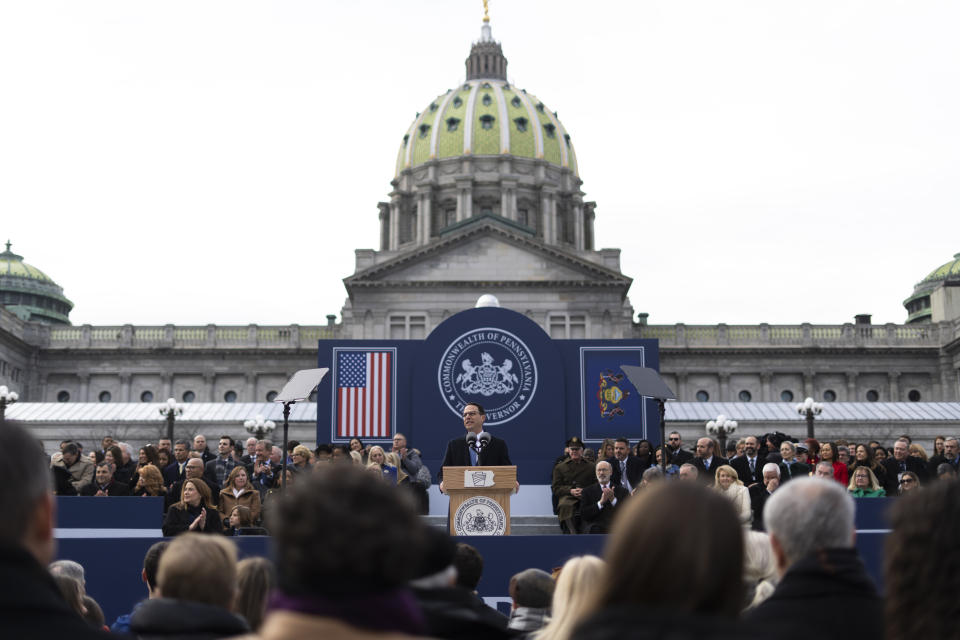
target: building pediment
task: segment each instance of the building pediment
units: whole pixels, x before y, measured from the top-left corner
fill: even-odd
[[[358,287],[455,285],[474,286],[479,283],[498,283],[502,286],[534,286],[609,287],[622,288],[625,294],[632,280],[617,270],[579,255],[575,252],[548,245],[513,225],[488,217],[425,245],[405,252],[394,252],[393,257],[382,252],[376,257],[384,259],[343,280],[348,291]]]

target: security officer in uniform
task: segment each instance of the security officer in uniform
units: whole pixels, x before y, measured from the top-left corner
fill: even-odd
[[[579,506],[583,488],[595,483],[595,465],[582,457],[583,449],[583,441],[578,437],[574,436],[567,441],[566,445],[569,450],[569,458],[555,466],[552,479],[552,492],[558,503],[557,513],[561,528],[565,533],[574,534],[579,533]]]

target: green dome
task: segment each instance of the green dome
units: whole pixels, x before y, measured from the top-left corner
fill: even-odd
[[[942,265],[933,271],[922,280],[917,286],[919,287],[927,283],[936,283],[944,281],[960,280],[960,253],[954,255],[954,259]]]
[[[4,252],[0,253],[0,305],[25,320],[59,324],[69,324],[68,314],[74,305],[64,296],[62,288],[42,271],[24,262],[23,257],[12,252],[8,241]]]
[[[486,156],[507,155],[544,161],[578,174],[575,152],[569,136],[557,116],[536,97],[497,78],[468,79],[464,84],[437,97],[416,117],[403,138],[396,164],[396,175],[431,161],[464,156]]]

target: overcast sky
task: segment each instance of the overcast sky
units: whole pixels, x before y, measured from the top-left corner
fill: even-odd
[[[415,114],[464,78],[463,62],[481,29],[482,0],[282,1],[0,0],[0,232],[27,261],[54,277],[74,304],[74,324],[318,324],[341,309],[346,295],[340,280],[354,272],[354,248],[378,248],[378,202],[387,199],[398,147]],[[586,198],[597,202],[596,246],[622,248],[622,270],[634,279],[629,299],[655,323],[842,323],[869,312],[876,322],[903,322],[902,302],[927,273],[960,251],[960,37],[960,3],[876,0],[588,2],[491,0],[491,26],[509,61],[508,78],[558,112],[576,148]]]

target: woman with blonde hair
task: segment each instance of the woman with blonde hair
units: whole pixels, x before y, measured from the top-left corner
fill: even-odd
[[[263,622],[268,598],[277,583],[276,569],[271,561],[262,557],[250,557],[240,561],[237,566],[237,593],[234,603],[234,612],[245,618],[252,630],[257,631]]]
[[[132,493],[133,496],[165,496],[167,492],[160,470],[155,466],[148,464],[138,469],[138,479]]]
[[[737,471],[731,465],[722,465],[716,469],[714,489],[731,501],[742,525],[747,528],[751,527],[752,517],[751,499],[748,490],[739,479]]]
[[[226,519],[236,506],[244,506],[249,509],[254,523],[259,522],[261,511],[261,502],[259,492],[251,487],[247,474],[246,468],[242,466],[237,466],[232,469],[225,482],[224,487],[219,494],[219,509]]]
[[[743,579],[746,592],[744,600],[744,611],[757,606],[772,594],[778,581],[778,573],[768,533],[748,530],[744,532],[744,556]]]
[[[200,533],[221,533],[223,528],[220,513],[214,505],[209,487],[204,481],[188,479],[183,482],[180,501],[174,504],[168,509],[162,528],[163,536],[168,537],[177,535],[190,531]]]
[[[386,454],[387,466],[397,469],[397,477],[396,481],[398,485],[409,481],[409,476],[402,468],[400,457],[396,452],[390,452]]]
[[[382,472],[384,479],[393,484],[397,484],[397,467],[390,465],[385,452],[383,448],[378,445],[374,445],[370,449],[367,456],[368,468],[375,464],[379,466]]]
[[[574,629],[590,611],[588,608],[589,594],[595,591],[605,568],[605,562],[596,556],[585,555],[572,558],[564,564],[557,580],[551,605],[552,616],[549,623],[533,636],[533,640],[569,640]]]
[[[604,438],[597,452],[597,460],[607,460],[614,457],[614,439],[610,438]]]
[[[869,467],[865,466],[859,466],[852,472],[847,489],[854,498],[868,498],[883,497],[887,494],[884,489],[880,487],[879,483],[876,477]]]
[[[363,457],[360,452],[352,449],[349,453],[351,461],[355,465],[364,466]]]
[[[908,452],[910,456],[919,458],[926,464],[928,461],[928,456],[926,451],[924,447],[918,443],[914,443],[909,446]]]

